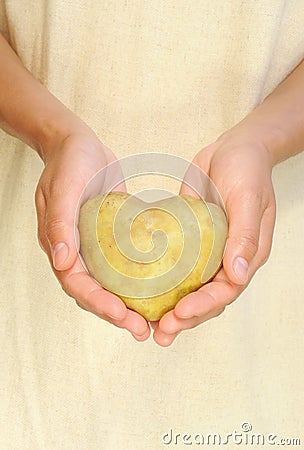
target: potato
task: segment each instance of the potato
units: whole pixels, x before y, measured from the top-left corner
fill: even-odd
[[[152,203],[146,203],[134,196],[120,192],[112,192],[89,200],[81,207],[78,226],[80,237],[80,252],[90,274],[106,289],[118,295],[130,309],[134,310],[150,321],[159,320],[167,311],[171,310],[182,297],[196,290],[213,277],[220,267],[227,236],[227,219],[221,208],[214,204],[205,202],[187,195],[175,196]]]

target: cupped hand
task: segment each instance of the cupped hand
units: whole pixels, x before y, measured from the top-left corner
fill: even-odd
[[[149,325],[143,317],[127,308],[120,298],[102,288],[85,270],[79,256],[75,234],[75,220],[80,199],[83,192],[90,179],[99,171],[115,160],[113,153],[104,145],[100,141],[93,132],[85,129],[68,135],[52,148],[44,162],[45,166],[37,187],[35,198],[38,223],[38,237],[41,247],[47,254],[52,268],[64,291],[70,296],[74,298],[80,307],[117,326],[128,330],[137,340],[142,341],[148,338],[150,333]],[[123,190],[125,185],[119,184],[116,189]]]
[[[270,253],[275,220],[275,197],[271,178],[272,166],[270,153],[264,145],[256,140],[250,140],[242,134],[227,133],[197,154],[192,163],[200,167],[211,179],[217,188],[223,200],[228,218],[229,229],[227,242],[223,260],[223,266],[211,282],[207,283],[194,293],[189,294],[179,301],[173,310],[168,312],[157,322],[153,324],[154,332],[154,339],[160,346],[169,346],[180,332],[194,327],[222,313],[228,305],[234,301],[246,287],[256,272],[266,261]],[[186,177],[180,192],[198,196],[191,188],[191,180]]]

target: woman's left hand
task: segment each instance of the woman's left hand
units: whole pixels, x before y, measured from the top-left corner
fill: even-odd
[[[186,296],[178,302],[174,309],[166,313],[159,321],[152,324],[154,329],[154,339],[160,346],[169,346],[180,332],[194,327],[222,313],[227,305],[233,302],[246,287],[256,272],[266,261],[270,253],[275,221],[275,197],[271,178],[272,166],[271,156],[267,148],[257,140],[249,140],[241,133],[229,132],[198,153],[192,162],[198,166],[211,178],[221,195],[224,202],[228,218],[229,229],[227,243],[223,261],[223,266],[211,282],[207,283],[197,291]],[[181,188],[181,193],[194,194],[185,182]]]

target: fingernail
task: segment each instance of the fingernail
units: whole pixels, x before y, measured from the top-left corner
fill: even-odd
[[[248,270],[249,266],[247,260],[242,257],[237,257],[234,263],[234,271],[236,275],[242,283],[246,283],[248,279]]]
[[[68,256],[68,248],[66,244],[62,242],[58,243],[57,243],[53,250],[53,256],[52,254],[53,260],[53,264],[55,268],[56,269],[60,269],[60,268],[64,263],[66,260]]]

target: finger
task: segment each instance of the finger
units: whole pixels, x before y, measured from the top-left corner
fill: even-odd
[[[142,342],[148,339],[150,335],[150,329],[149,329],[142,335],[137,335],[134,333],[132,333],[133,336],[137,341]]]
[[[181,307],[177,309],[183,318],[178,317],[175,310],[170,311],[164,315],[154,333],[154,340],[161,345],[166,346],[171,345],[179,333],[183,330],[187,330],[196,327],[202,323],[218,316],[225,310],[226,305],[225,292],[222,293],[222,298],[215,302],[212,297],[203,296],[201,292],[196,292],[186,297],[177,304]],[[236,285],[234,293],[231,290],[229,302],[231,303],[240,293],[240,287]],[[186,311],[182,310],[186,304]],[[196,307],[200,305],[200,309]],[[182,303],[184,300],[184,306]]]
[[[159,326],[159,330],[163,333],[171,335],[171,334],[175,334],[180,331],[192,328],[199,324],[200,322],[199,323],[200,318],[196,317],[192,317],[188,319],[181,319],[175,315],[174,311],[170,311],[164,316],[163,316],[162,320]]]
[[[175,307],[174,311],[176,316],[182,319],[188,319],[194,317],[200,317],[208,314],[212,311],[222,310],[229,304],[234,301],[244,288],[243,286],[237,285],[230,282],[223,268],[222,268],[211,282],[204,285],[195,292],[189,294],[179,301]]]
[[[189,294],[179,301],[175,307],[174,312],[175,316],[180,319],[187,320],[194,317],[198,317],[203,320],[213,314],[218,315],[224,311],[225,307],[233,302],[240,294],[244,289],[244,287],[231,283],[226,274],[223,268],[222,268],[213,280],[213,281],[204,285],[197,291]],[[164,331],[173,331],[169,327],[166,329],[166,324],[160,322],[160,325]]]
[[[49,188],[49,192],[45,193],[46,200],[45,223],[44,233],[48,242],[51,256],[54,268],[58,271],[62,271],[71,268],[77,258],[76,233],[76,229],[75,224],[81,192],[80,187],[76,190],[75,185],[75,181],[67,177],[60,177],[60,181],[53,182]]]
[[[232,284],[225,273],[223,267],[218,273],[211,283],[208,283],[195,292],[189,294],[179,301],[173,310],[165,314],[160,320],[157,328],[154,333],[154,337],[160,345],[170,345],[180,331],[192,328],[208,320],[221,314],[227,305],[237,298],[243,289],[243,287]]]
[[[128,309],[126,317],[120,321],[114,321],[114,324],[119,327],[124,328],[131,332],[134,337],[138,340],[145,340],[149,337],[150,333],[150,328],[146,320],[140,315],[134,311]]]
[[[232,196],[226,205],[229,225],[229,229],[227,242],[223,260],[223,265],[228,276],[232,282],[240,285],[244,285],[248,282],[249,276],[249,267],[259,248],[259,240],[261,220],[266,207],[262,204],[262,195],[258,192],[251,190],[240,194]]]
[[[238,297],[240,293],[240,287],[236,285],[234,288],[228,283],[227,285],[223,285],[223,281],[219,281],[210,283],[204,286],[198,291],[187,296],[178,303],[174,311],[170,311],[170,314],[168,313],[160,320],[159,329],[163,334],[169,335],[173,334],[175,336],[178,332],[196,327],[206,321],[218,316],[224,311],[226,306]]]
[[[131,310],[129,310],[120,298],[114,294],[104,289],[87,273],[79,259],[77,259],[73,269],[68,271],[54,271],[64,291],[70,296],[76,299],[78,306],[119,327],[127,329],[129,331],[140,340],[144,340],[149,336],[150,330],[147,321],[139,314]]]
[[[81,307],[86,310],[98,315],[104,314],[115,320],[124,320],[128,312],[126,306],[118,296],[102,288],[85,270],[79,258],[78,258],[72,268],[66,271],[58,271],[54,269],[54,272],[60,283],[63,289],[69,296],[74,298]]]
[[[153,337],[153,338],[155,342],[159,345],[163,347],[167,347],[170,346],[178,335],[180,333],[175,333],[169,334],[162,332],[162,331],[158,326],[154,332]]]
[[[176,337],[178,333],[184,330],[188,330],[196,327],[207,321],[220,315],[224,311],[224,307],[219,309],[212,309],[209,313],[199,317],[194,317],[187,319],[180,319],[172,312],[165,317],[164,316],[164,320],[159,328],[160,332],[164,335],[172,335],[172,334]]]
[[[143,317],[131,310],[127,310],[127,314],[124,319],[120,320],[114,319],[106,314],[102,314],[91,311],[98,317],[114,325],[119,328],[125,329],[131,333],[136,340],[141,341],[145,340],[149,337],[150,333],[150,329],[147,323]],[[82,306],[77,302],[81,308],[88,310]]]

